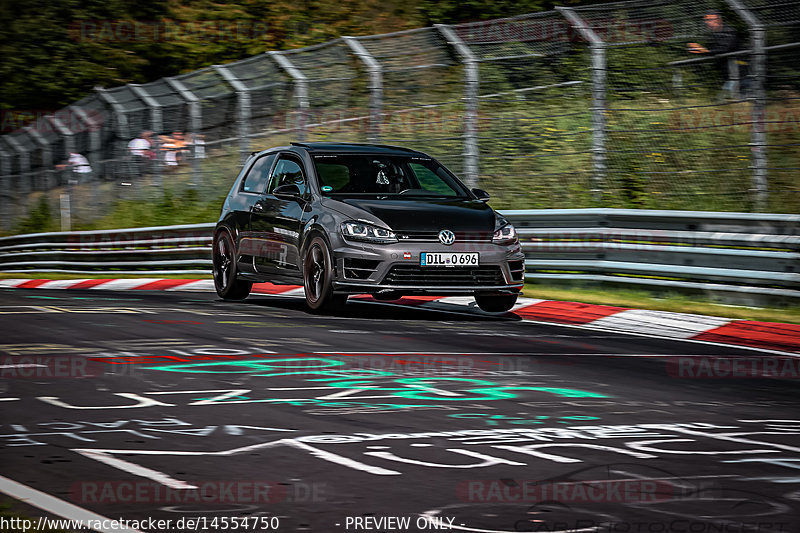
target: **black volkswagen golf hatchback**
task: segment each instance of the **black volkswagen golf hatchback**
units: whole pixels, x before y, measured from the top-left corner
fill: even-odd
[[[479,189],[469,189],[450,171],[425,153],[398,147],[359,144],[295,143],[287,147],[278,147],[255,153],[248,159],[225,200],[213,239],[213,274],[217,292],[223,299],[244,299],[255,281],[282,284],[303,284],[307,305],[313,310],[331,310],[344,304],[350,294],[372,294],[378,299],[389,300],[412,294],[473,295],[481,309],[492,312],[506,311],[513,307],[524,281],[524,259],[515,228],[486,204],[490,195]]]

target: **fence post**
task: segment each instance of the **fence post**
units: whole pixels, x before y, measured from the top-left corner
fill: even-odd
[[[435,26],[445,39],[458,53],[464,66],[465,111],[464,116],[464,181],[470,188],[479,187],[479,154],[477,134],[479,77],[478,60],[463,40],[448,25],[436,24]]]
[[[95,87],[95,91],[102,100],[111,107],[112,113],[116,119],[117,135],[124,139],[132,139],[133,137],[129,126],[127,117],[123,107],[111,95],[107,90],[101,87]],[[153,148],[154,152],[158,153],[158,148],[157,135],[153,136]],[[158,170],[158,164],[157,160],[153,166]],[[131,156],[126,151],[126,160]],[[117,178],[117,172],[113,172],[114,177]]]
[[[45,179],[40,179],[38,185],[34,180],[34,191],[38,188],[42,190],[52,189],[49,177],[53,174],[54,170],[53,168],[54,164],[52,148],[45,138],[38,132],[34,126],[27,126],[22,130],[41,147],[42,155],[42,177]],[[41,124],[41,121],[37,121],[37,125]]]
[[[191,163],[192,169],[193,181],[192,185],[197,186],[201,184],[202,180],[202,175],[200,169],[200,162],[198,157],[197,142],[199,136],[202,128],[202,113],[200,99],[189,90],[181,81],[171,77],[166,77],[165,80],[176,92],[178,92],[187,104],[189,113],[189,132],[192,137],[191,151],[192,157]]]
[[[295,96],[299,110],[299,115],[297,127],[298,132],[297,137],[300,142],[305,141],[307,128],[306,117],[309,106],[308,93],[308,81],[306,77],[300,70],[295,67],[287,57],[280,52],[270,50],[269,54],[275,59],[276,63],[292,77],[294,84]]]
[[[212,68],[230,84],[236,92],[238,105],[239,109],[237,121],[240,144],[240,162],[243,164],[246,160],[250,152],[250,146],[249,129],[251,117],[251,99],[249,90],[245,84],[237,78],[226,67],[218,65],[213,65]]]
[[[18,184],[18,192],[22,194],[29,193],[31,190],[30,183],[25,179],[30,179],[30,167],[31,169],[30,155],[14,137],[13,135],[6,135],[4,137],[8,145],[17,153],[19,164],[19,174],[20,180]]]
[[[151,119],[150,129],[154,132],[154,139],[156,147],[160,149],[159,143],[155,140],[160,133],[163,133],[163,126],[162,105],[146,92],[142,87],[137,84],[127,84],[131,89],[150,109]],[[154,183],[159,190],[163,193],[163,188],[161,163],[157,158],[153,173]],[[160,151],[155,152],[160,154]]]
[[[359,59],[364,63],[368,70],[370,80],[369,84],[370,98],[369,102],[370,114],[370,120],[368,140],[375,143],[379,142],[381,133],[382,117],[383,83],[382,66],[356,38],[352,37],[342,37],[345,42]]]
[[[593,132],[592,143],[593,165],[592,196],[595,202],[601,203],[605,187],[606,171],[606,124],[605,120],[606,104],[606,80],[607,72],[605,43],[594,31],[586,21],[570,8],[558,7],[556,8],[589,44],[592,62],[592,128]]]
[[[101,133],[102,123],[96,123],[83,108],[76,106],[70,106],[70,108],[78,117],[89,130],[89,154],[84,154],[89,161],[92,168],[92,174],[94,181],[98,181],[101,175],[100,162],[97,155],[102,149],[102,144]]]
[[[754,194],[753,203],[756,211],[766,211],[768,197],[767,152],[766,123],[766,29],[756,16],[739,0],[725,0],[728,4],[747,24],[751,32],[752,64],[750,71],[750,78],[752,82],[749,98],[752,102],[751,115],[752,126],[751,133],[751,149],[753,169],[752,188]]]
[[[11,154],[4,149],[2,144],[0,144],[0,228],[4,227],[8,228],[11,224],[13,200],[13,193],[11,185]]]

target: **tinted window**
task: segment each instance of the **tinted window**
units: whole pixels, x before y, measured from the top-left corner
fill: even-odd
[[[322,183],[333,188],[334,190],[338,190],[345,186],[350,180],[349,168],[347,165],[331,163],[317,162],[316,165],[317,171]]]
[[[452,189],[442,178],[441,174],[446,177],[443,169],[439,169],[439,174],[430,168],[418,163],[413,162],[409,164],[419,184],[420,189],[431,192],[444,195],[452,195]]]
[[[263,156],[254,163],[247,175],[242,186],[242,191],[252,193],[263,194],[266,190],[266,185],[268,180],[270,167],[275,158],[274,154]]]
[[[322,194],[397,196],[406,196],[463,197],[468,193],[446,169],[430,158],[422,157],[374,154],[319,154],[313,156]]]
[[[299,188],[301,196],[306,194],[306,184],[301,166],[294,160],[285,158],[281,158],[276,165],[271,177],[268,192],[272,192],[277,186],[288,184],[295,184]]]

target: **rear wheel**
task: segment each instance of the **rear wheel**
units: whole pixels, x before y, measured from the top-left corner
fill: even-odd
[[[482,294],[480,293],[475,295],[476,302],[481,310],[488,312],[504,312],[510,310],[516,302],[518,294]]]
[[[237,279],[236,257],[233,239],[229,231],[221,229],[214,237],[212,257],[214,283],[217,294],[225,300],[242,300],[248,296],[252,287],[252,283]]]
[[[312,311],[333,311],[340,310],[346,303],[347,295],[333,294],[333,259],[325,240],[320,237],[314,237],[306,251],[303,264],[303,275],[305,299],[308,306]]]

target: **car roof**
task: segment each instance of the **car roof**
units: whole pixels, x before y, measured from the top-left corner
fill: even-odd
[[[307,143],[291,142],[291,148],[298,149],[303,149],[311,153],[354,153],[373,154],[396,155],[413,155],[425,157],[430,157],[422,152],[403,147],[387,145],[360,143],[311,142]],[[265,150],[271,152],[282,148],[285,149],[289,147],[276,148]],[[254,152],[254,155],[262,152]]]

